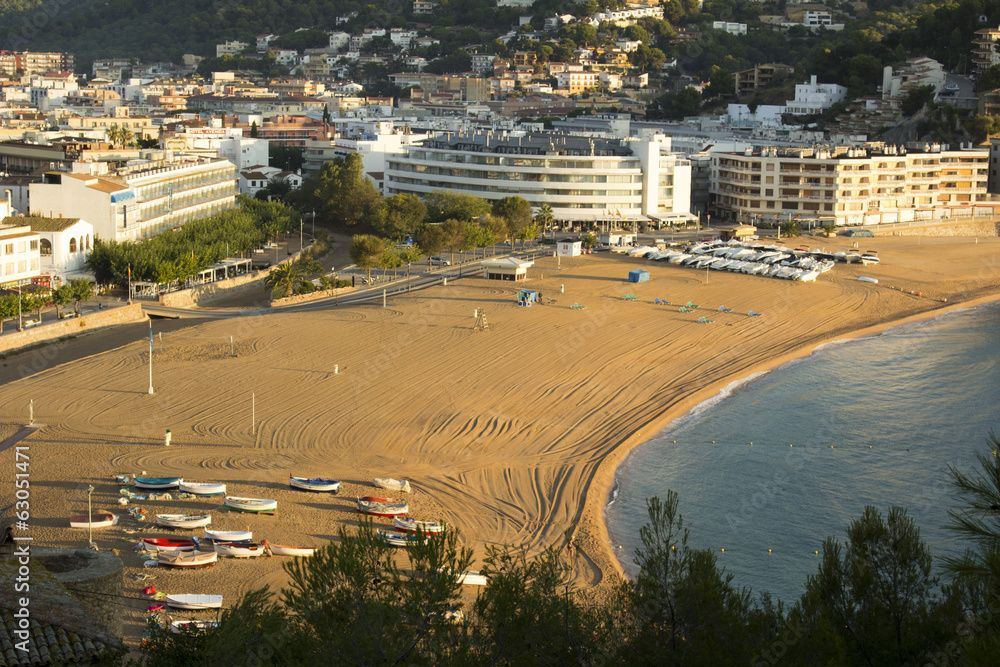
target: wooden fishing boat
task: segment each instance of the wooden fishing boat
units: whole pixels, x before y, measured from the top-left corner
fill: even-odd
[[[249,513],[272,513],[276,511],[277,504],[277,500],[227,496],[224,502],[225,506],[233,510]]]
[[[156,524],[163,527],[187,529],[194,529],[210,525],[211,521],[211,515],[207,514],[197,515],[159,514],[156,517]]]
[[[180,620],[180,621],[171,621],[170,626],[171,633],[182,634],[186,632],[198,631],[202,631],[219,626],[219,622],[212,620]]]
[[[357,501],[356,509],[358,513],[368,514],[373,516],[390,517],[401,516],[408,513],[408,505],[381,498],[381,501],[369,500],[362,498]]]
[[[176,594],[165,596],[164,601],[170,607],[181,609],[195,610],[217,608],[221,608],[223,599],[223,595],[209,594]]]
[[[309,478],[290,476],[289,481],[289,485],[293,488],[307,491],[318,492],[329,492],[335,494],[339,492],[340,486],[340,482],[335,480],[322,479],[318,478]]]
[[[423,521],[408,517],[402,517],[398,516],[394,518],[394,528],[402,532],[413,533],[419,532],[429,535],[433,535],[441,533],[444,529],[444,525],[435,521]]]
[[[458,583],[464,585],[469,585],[484,586],[488,584],[488,580],[486,576],[481,574],[479,571],[463,571],[459,576]]]
[[[195,551],[197,545],[195,541],[191,539],[153,538],[144,538],[141,543],[147,551]]]
[[[409,547],[425,541],[430,538],[426,535],[393,533],[385,531],[377,531],[376,535],[387,542],[392,546],[403,547]]]
[[[277,555],[303,557],[312,556],[316,550],[315,548],[289,546],[285,545],[276,545],[267,544],[268,549],[272,555]]]
[[[226,484],[222,483],[204,483],[181,481],[178,486],[179,491],[198,496],[220,496],[225,495],[226,489]]]
[[[251,558],[261,556],[265,551],[264,545],[257,543],[247,543],[217,542],[214,545],[215,552],[220,556],[225,556],[235,558]]]
[[[205,529],[204,536],[206,540],[221,542],[248,542],[252,541],[252,531],[233,531],[213,530]]]
[[[75,515],[70,517],[70,528],[102,528],[117,525],[118,521],[118,516],[109,512],[101,512],[88,515]]]
[[[196,551],[192,552],[172,551],[162,551],[158,553],[157,561],[157,565],[161,567],[168,567],[189,569],[193,569],[212,566],[218,561],[218,554],[213,551]]]
[[[178,487],[183,480],[182,477],[133,477],[133,483],[136,488],[149,489],[170,489]]]

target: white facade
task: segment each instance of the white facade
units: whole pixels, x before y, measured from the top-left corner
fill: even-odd
[[[216,44],[216,57],[221,57],[226,55],[235,56],[240,54],[248,48],[249,48],[249,43],[237,41],[229,41],[222,44]]]
[[[582,255],[582,242],[578,240],[566,240],[557,242],[557,255],[561,257],[574,257]]]
[[[816,75],[812,75],[809,84],[795,84],[795,99],[786,101],[787,112],[798,115],[809,115],[821,113],[834,104],[846,99],[847,88],[837,84],[818,84]]]
[[[329,48],[339,51],[346,48],[350,41],[350,36],[348,33],[341,31],[337,31],[329,34]]]
[[[714,21],[712,25],[713,29],[722,30],[733,35],[743,35],[747,34],[747,24],[732,22],[718,21]]]
[[[16,218],[6,218],[4,222],[9,224],[0,225],[0,286],[7,287],[25,283],[40,275],[40,236]]]
[[[413,193],[422,196],[439,189],[453,190],[494,200],[516,195],[523,197],[535,208],[548,204],[557,220],[596,222],[606,218],[610,209],[626,219],[687,219],[690,215],[690,162],[670,152],[670,139],[659,135],[646,139],[602,139],[563,134],[537,133],[485,133],[436,136],[386,159],[386,194]]]
[[[75,218],[49,218],[27,217],[18,220],[27,225],[40,237],[39,245],[40,259],[40,275],[49,275],[68,283],[71,274],[82,273],[86,268],[86,259],[93,247],[94,237],[93,225],[83,220]]]
[[[226,160],[212,159],[195,159],[183,161],[143,160],[110,176],[57,172],[46,172],[43,183],[34,183],[29,186],[32,213],[38,216],[83,218],[93,225],[94,233],[104,239],[121,241],[148,238],[161,232],[235,207],[238,188],[236,166]]]
[[[405,51],[410,49],[413,42],[418,36],[418,32],[414,30],[408,30],[397,28],[392,28],[389,35],[390,39],[394,45]]]

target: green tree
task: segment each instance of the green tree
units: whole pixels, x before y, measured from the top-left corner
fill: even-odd
[[[371,269],[379,265],[380,259],[386,250],[386,240],[372,235],[353,235],[349,250],[349,254],[356,265],[361,269],[366,271],[370,277]]]
[[[369,178],[364,175],[361,155],[352,153],[342,158],[338,157],[324,164],[317,179],[310,183],[312,194],[316,201],[316,209],[320,211],[325,219],[339,225],[354,226],[367,219],[379,202],[381,196]]]
[[[311,290],[305,284],[312,285],[305,265],[297,261],[294,262],[286,262],[273,268],[264,282],[265,289],[271,291],[271,299],[279,299]]]
[[[990,92],[1000,88],[1000,65],[993,65],[980,74],[976,84],[980,92]]]
[[[259,132],[257,124],[255,119],[251,124],[250,131],[250,138],[258,138]]]
[[[55,307],[57,320],[59,316],[59,308],[74,301],[72,288],[69,284],[65,283],[52,292],[52,302]]]
[[[403,193],[391,196],[382,200],[375,209],[372,216],[372,225],[376,233],[389,238],[400,240],[413,234],[418,224],[423,221],[427,213],[427,208],[415,194]]]
[[[79,302],[88,300],[94,296],[94,285],[88,278],[78,278],[70,281],[69,286],[74,304],[74,311],[79,315]]]
[[[428,255],[437,255],[445,246],[445,233],[442,225],[438,223],[424,223],[419,225],[414,235],[415,243]]]
[[[939,591],[939,579],[932,574],[932,557],[917,528],[904,509],[893,506],[885,518],[870,505],[847,529],[847,541],[844,545],[831,537],[825,541],[817,574],[809,577],[804,594],[792,613],[793,625],[800,624],[812,633],[799,649],[801,659],[810,662],[820,658],[845,664],[888,665],[923,663],[926,657],[939,650],[956,637],[956,629],[963,618],[957,587],[945,586]]]
[[[424,198],[428,212],[428,221],[433,222],[442,222],[450,218],[463,221],[473,220],[491,212],[491,204],[485,199],[472,195],[444,190],[434,190]]]
[[[1000,448],[1000,441],[992,430],[987,439],[987,446],[993,453],[976,452],[977,465],[975,471],[965,472],[953,465],[949,465],[949,475],[960,505],[949,511],[950,522],[945,527],[969,546],[961,556],[944,558],[945,569],[965,592],[969,617],[973,620],[972,632],[961,642],[967,664],[990,664],[1000,650],[1000,591],[1000,458],[996,455]]]
[[[911,116],[923,109],[925,105],[932,103],[936,94],[936,89],[933,85],[917,86],[909,90],[903,97],[900,104],[900,108],[904,116]]]
[[[451,257],[451,263],[454,264],[454,256],[455,252],[462,249],[465,245],[467,238],[467,221],[452,219],[448,219],[441,226],[443,233],[443,247],[449,250]]]
[[[534,215],[534,222],[540,227],[543,236],[554,223],[554,217],[552,209],[548,204],[543,204]]]
[[[591,232],[584,236],[581,242],[582,247],[586,249],[591,249],[599,243],[599,240],[595,234]]]
[[[509,196],[493,202],[492,211],[493,215],[505,219],[507,226],[507,233],[510,238],[521,238],[526,229],[532,221],[532,210],[530,204],[521,196]]]
[[[17,317],[18,313],[18,294],[7,294],[5,295],[0,295],[0,333],[3,333],[3,324],[5,320]]]

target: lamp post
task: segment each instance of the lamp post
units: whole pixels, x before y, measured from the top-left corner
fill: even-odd
[[[96,548],[92,538],[92,525],[93,521],[92,506],[92,494],[94,490],[94,486],[89,485],[87,490],[88,496],[88,530],[89,536],[88,540],[89,542],[88,546],[92,548]]]
[[[149,322],[150,342],[149,365],[149,380],[148,395],[154,395],[154,390],[152,382],[152,367],[153,345],[153,341],[152,322],[151,318]]]
[[[304,218],[300,216],[300,253],[302,252],[303,248],[303,230]]]
[[[18,332],[23,331],[22,319],[21,306],[21,287],[18,283]]]

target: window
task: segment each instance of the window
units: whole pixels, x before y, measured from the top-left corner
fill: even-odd
[[[76,238],[71,237],[70,239],[69,246],[69,253],[73,253],[77,252],[77,242]]]
[[[30,242],[30,250],[34,251],[39,249],[39,241],[37,240],[33,240],[31,241]]]
[[[5,254],[10,255],[14,254],[14,244],[12,243],[7,243],[9,244],[5,244]]]
[[[40,256],[52,256],[52,251],[51,242],[47,239],[41,239],[40,248]]]

